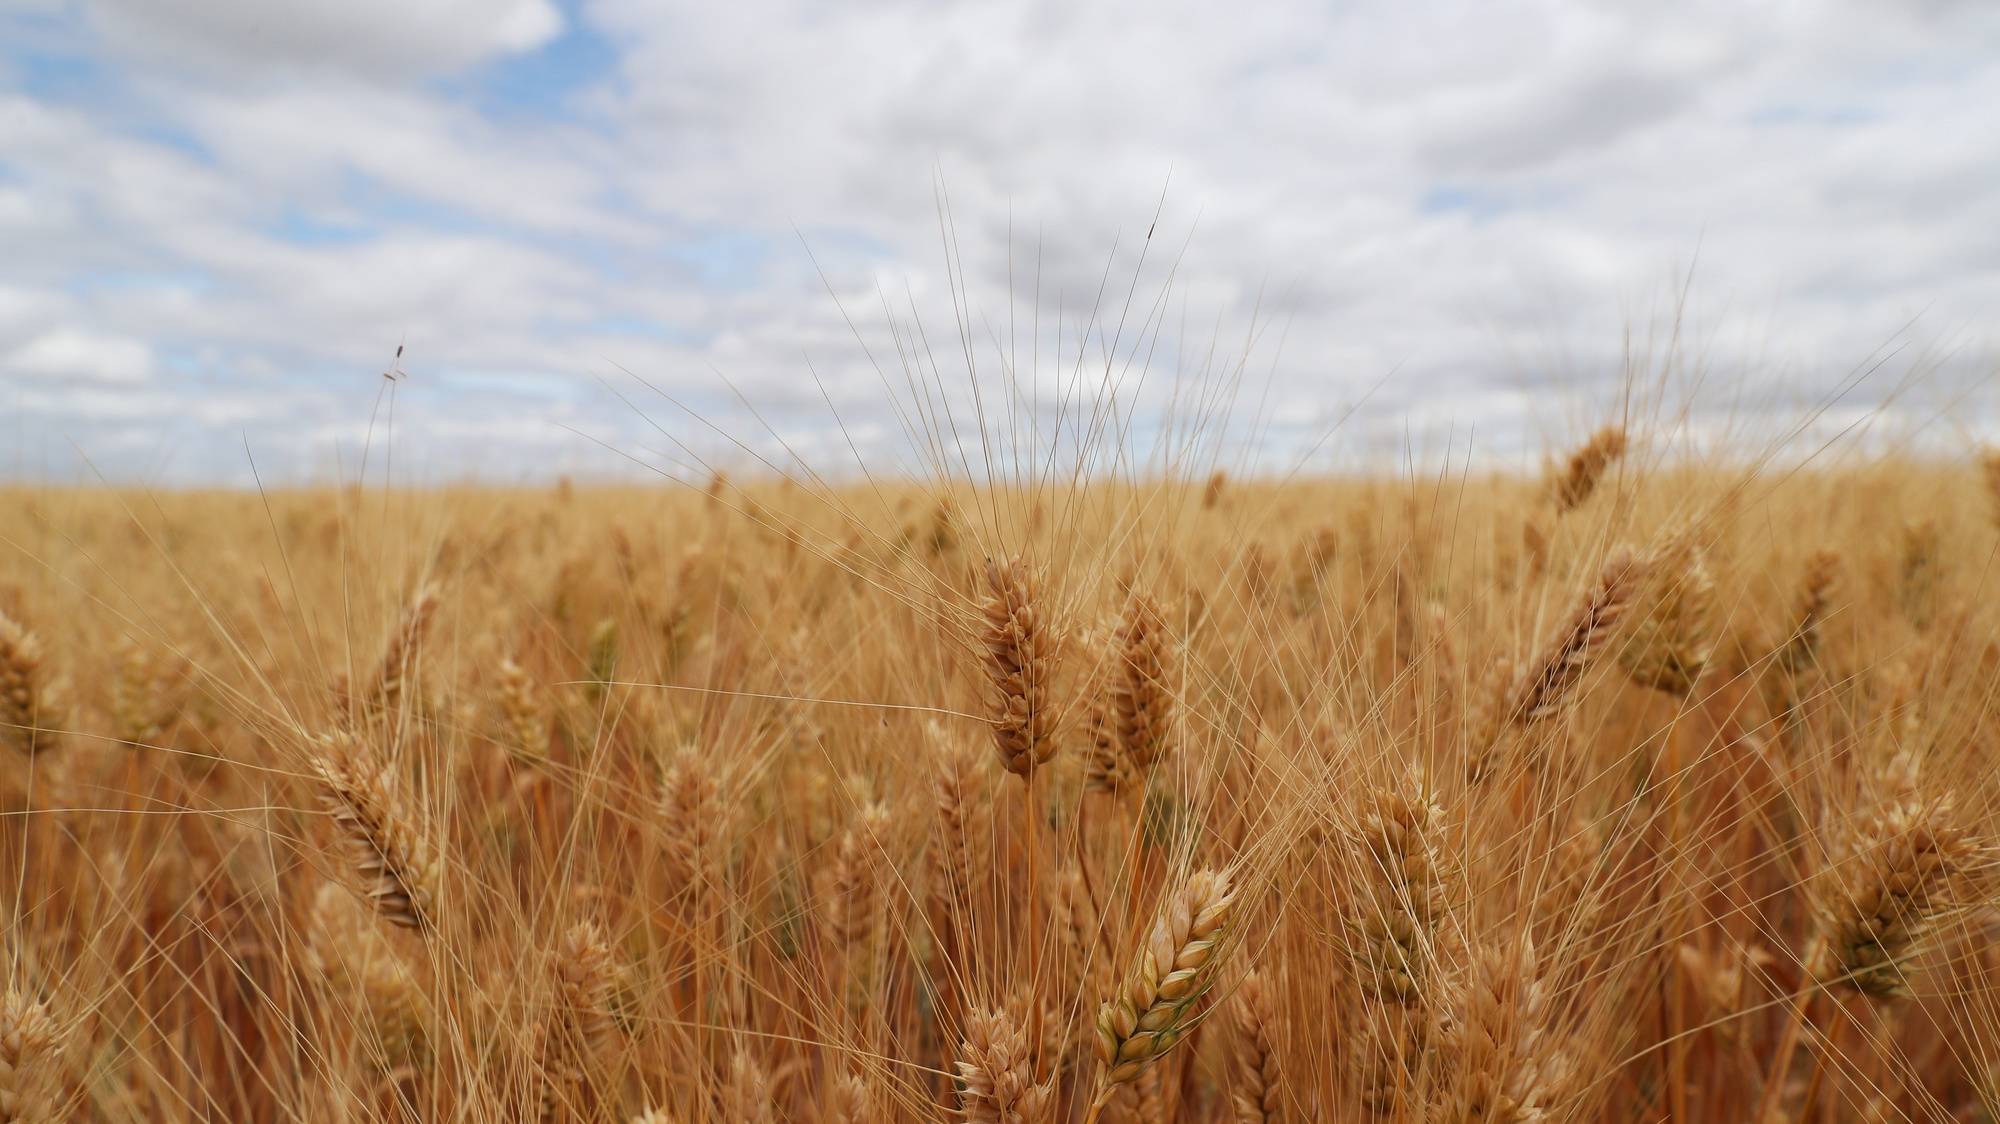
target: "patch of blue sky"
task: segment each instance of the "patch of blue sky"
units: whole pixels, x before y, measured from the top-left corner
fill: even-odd
[[[288,208],[264,228],[268,234],[302,246],[358,243],[402,229],[503,239],[518,245],[547,251],[588,270],[606,282],[640,279],[668,268],[713,291],[751,291],[763,282],[773,251],[773,239],[749,230],[705,229],[689,225],[664,225],[658,240],[635,246],[580,236],[576,233],[527,230],[481,216],[446,201],[391,187],[370,176],[350,170],[343,178],[340,194],[346,212],[337,219]],[[634,322],[621,334],[643,334],[685,341],[687,335],[670,325],[657,325],[639,333]]]
[[[772,252],[772,239],[760,233],[741,229],[716,228],[707,230],[688,229],[685,237],[675,240],[666,250],[666,257],[686,270],[705,287],[712,289],[745,291],[755,287],[764,277]]]
[[[161,370],[171,375],[180,376],[194,376],[204,373],[209,366],[194,349],[182,346],[168,346],[158,349],[156,356]]]
[[[173,150],[205,164],[214,164],[213,154],[192,132],[163,114],[161,107],[136,94],[120,70],[105,63],[87,32],[77,23],[30,15],[10,19],[0,18],[0,89],[15,89],[42,104],[82,108],[114,124],[132,137]]]
[[[603,317],[564,326],[573,334],[581,335],[636,339],[692,346],[701,344],[708,338],[706,333],[694,331],[682,325],[636,315]]]
[[[270,236],[299,246],[331,246],[352,245],[370,240],[379,235],[381,227],[373,222],[345,218],[337,219],[323,217],[296,208],[286,207],[263,231]]]
[[[134,137],[175,151],[207,166],[215,166],[216,160],[213,151],[190,131],[176,123],[159,119],[141,119],[131,125],[128,131]]]
[[[73,296],[86,297],[94,295],[164,289],[184,291],[197,294],[209,291],[214,285],[213,278],[204,271],[185,268],[152,269],[91,269],[71,275],[64,286]]]
[[[519,234],[518,241],[557,253],[610,281],[643,279],[667,270],[712,292],[748,292],[767,282],[771,266],[782,263],[779,241],[767,234],[746,228],[706,227],[677,221],[670,216],[650,215],[613,203],[613,210],[659,232],[637,244],[535,234]],[[795,255],[802,264],[806,257],[801,250]]]
[[[413,227],[436,232],[487,235],[505,233],[501,225],[479,217],[452,203],[390,186],[373,176],[349,168],[342,176],[340,196],[352,208],[368,217],[366,221],[378,229],[390,227]]]
[[[653,245],[637,246],[617,245],[601,239],[586,239],[579,235],[559,233],[527,233],[513,236],[513,240],[523,245],[549,252],[588,270],[600,280],[611,283],[636,281],[648,272],[649,267],[657,264],[657,250]]]
[[[31,46],[6,50],[5,54],[7,78],[23,92],[39,101],[66,103],[96,100],[102,97],[109,83],[106,71],[98,61],[79,48],[51,45],[43,47]]]
[[[709,288],[732,291],[747,290],[765,281],[780,244],[770,233],[746,228],[694,222],[641,200],[613,184],[600,196],[599,205],[607,212],[659,233],[643,245],[600,246],[584,252],[583,260],[609,275],[628,276],[646,273],[664,263]],[[796,255],[803,262],[805,255],[801,252]]]
[[[289,228],[305,241],[336,242],[365,240],[402,230],[498,239],[546,251],[586,266],[612,280],[630,271],[621,258],[631,255],[571,230],[555,231],[526,228],[463,206],[442,193],[435,195],[393,186],[370,174],[351,168],[342,172],[337,191],[344,214],[338,218],[299,213],[280,214],[273,232],[281,234]]]
[[[1544,182],[1513,183],[1489,186],[1459,182],[1444,181],[1431,184],[1418,198],[1419,212],[1428,215],[1461,214],[1478,223],[1521,211],[1548,211],[1558,209],[1568,201],[1574,190],[1560,184]]]
[[[587,124],[589,116],[576,95],[593,86],[615,80],[619,55],[613,43],[585,19],[579,0],[555,0],[563,18],[563,32],[536,50],[495,60],[439,83],[439,91],[465,100],[494,119],[553,118]]]
[[[0,5],[0,81],[43,100],[58,100],[61,95],[86,94],[104,84],[105,70],[94,60],[92,49],[94,38],[79,4],[65,4],[39,9],[32,5]]]
[[[413,375],[409,381],[412,390],[419,394],[433,392],[442,397],[466,396],[469,402],[496,395],[542,401],[574,401],[579,398],[583,383],[572,375],[547,372],[519,372],[465,369],[440,371],[427,375]]]

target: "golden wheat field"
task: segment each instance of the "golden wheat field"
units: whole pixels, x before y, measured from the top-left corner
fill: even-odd
[[[7,895],[0,1121],[1140,1122],[1979,1121],[2000,1118],[2000,781],[1995,493],[1983,463],[1852,458],[1800,466],[1673,465],[1615,425],[1553,457],[1548,477],[1165,478],[828,484],[718,475],[704,487],[182,492],[20,488],[0,495],[0,863]]]

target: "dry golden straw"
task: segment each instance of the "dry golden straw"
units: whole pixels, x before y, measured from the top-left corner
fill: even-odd
[[[1982,462],[1896,454],[1701,462],[1676,428],[1641,429],[1650,399],[1633,396],[1629,422],[1559,462],[1553,482],[1500,470],[1267,476],[1244,468],[1207,493],[1206,435],[1165,458],[1063,461],[1070,428],[1033,477],[951,475],[842,484],[733,466],[727,487],[599,486],[121,494],[89,488],[0,491],[0,597],[0,964],[0,1104],[6,1118],[65,1124],[230,1121],[902,1124],[951,1118],[1029,1124],[1983,1121],[2000,1052],[1994,906],[2000,878],[2000,579]]]

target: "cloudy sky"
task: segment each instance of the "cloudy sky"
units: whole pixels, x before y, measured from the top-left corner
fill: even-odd
[[[1524,462],[1612,411],[1630,370],[1655,368],[1684,286],[1688,297],[1676,386],[1700,388],[1693,408],[1660,407],[1688,441],[1777,431],[1820,406],[1829,425],[1866,415],[1963,439],[1987,434],[2000,256],[2000,8],[1973,2],[1243,4],[873,0],[685,4],[640,0],[0,0],[0,477],[181,483],[268,480],[353,478],[365,444],[403,480],[691,470],[709,460],[922,467],[951,418],[1008,439],[1009,425],[1115,424],[1134,448],[1278,467],[1459,449]],[[406,346],[393,416],[377,399],[397,344]]]

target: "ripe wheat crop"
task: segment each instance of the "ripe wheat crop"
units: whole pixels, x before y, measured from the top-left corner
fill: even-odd
[[[1547,476],[1286,478],[1190,472],[824,482],[744,473],[695,486],[176,493],[22,488],[0,494],[0,865],[5,872],[0,1121],[1131,1122],[1980,1121],[2000,1114],[2000,609],[1995,608],[1994,462],[1843,458],[1780,469],[1668,461],[1639,426],[1611,425],[1551,455]]]

